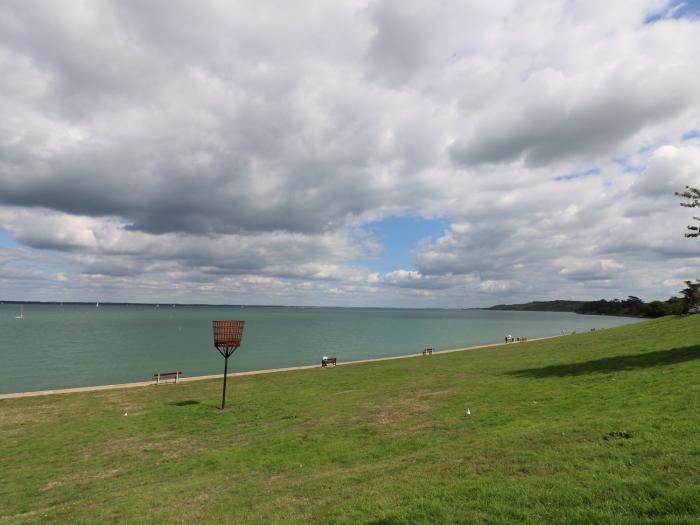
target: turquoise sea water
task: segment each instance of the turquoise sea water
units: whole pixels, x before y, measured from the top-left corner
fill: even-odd
[[[566,313],[490,311],[486,310],[435,310],[343,308],[164,306],[148,306],[24,305],[24,318],[18,321],[19,305],[0,304],[0,393],[119,383],[150,380],[155,371],[182,370],[185,377],[223,372],[223,360],[212,344],[211,319],[240,319],[246,322],[242,345],[230,360],[230,372],[257,370],[319,363],[324,354],[344,361],[419,353],[423,348],[446,349],[503,341],[504,335],[532,338],[620,325],[637,321],[629,318],[579,315]]]

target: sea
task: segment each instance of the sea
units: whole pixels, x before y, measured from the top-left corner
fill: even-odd
[[[182,371],[184,377],[223,373],[223,359],[213,345],[211,320],[245,320],[242,344],[229,361],[229,372],[248,371],[317,364],[323,356],[335,357],[341,362],[420,353],[425,347],[440,350],[500,342],[507,336],[534,338],[613,327],[639,321],[633,318],[579,315],[571,313],[501,311],[470,309],[410,309],[231,306],[23,304],[21,320],[19,304],[0,304],[0,393],[7,393],[133,382],[151,380],[155,372]]]

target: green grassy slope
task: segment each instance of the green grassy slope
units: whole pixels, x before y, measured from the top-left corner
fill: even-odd
[[[681,318],[665,318],[613,329],[534,342],[411,359],[238,378],[229,383],[228,410],[219,412],[220,381],[0,401],[0,524],[47,522],[66,523],[441,523],[698,523],[700,512],[700,315]]]

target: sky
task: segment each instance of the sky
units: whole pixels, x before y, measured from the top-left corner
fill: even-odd
[[[675,192],[700,183],[700,1],[637,0],[414,2],[409,0],[345,1],[64,1],[5,0],[0,9],[0,300],[15,300],[410,307],[474,307],[534,300],[622,298],[665,299],[682,289],[684,280],[700,278],[700,243],[683,235],[695,211],[680,207]]]

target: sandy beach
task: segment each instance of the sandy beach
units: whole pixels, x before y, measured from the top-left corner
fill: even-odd
[[[0,394],[0,399],[7,399],[62,394],[97,391],[155,386],[155,382],[152,380],[139,382],[58,389]],[[236,377],[311,369],[318,369],[320,364],[290,367],[231,373],[228,377]],[[422,353],[358,360],[337,363],[337,366],[346,366],[363,363],[422,357]],[[505,346],[505,343],[495,343],[450,349],[432,352],[436,355],[500,346]],[[222,373],[202,376],[184,377],[178,379],[178,383],[222,378]],[[529,341],[543,340],[561,336],[551,336],[529,339]],[[163,386],[175,383],[169,380]]]

